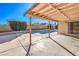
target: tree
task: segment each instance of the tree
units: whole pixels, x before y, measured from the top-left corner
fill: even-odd
[[[17,31],[26,30],[27,25],[26,22],[14,21],[9,21],[10,27],[13,29],[11,30]]]

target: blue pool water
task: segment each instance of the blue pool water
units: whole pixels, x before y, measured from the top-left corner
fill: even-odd
[[[43,31],[32,32],[32,34],[37,33],[44,34],[48,33],[48,30],[41,30]],[[52,32],[56,32],[58,30],[50,30],[50,34]]]

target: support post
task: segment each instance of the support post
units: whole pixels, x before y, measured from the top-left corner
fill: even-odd
[[[30,35],[29,38],[29,46],[26,56],[30,55],[29,54],[32,42],[32,33],[31,35],[32,31],[32,26],[31,22],[31,18],[30,16],[30,22],[29,31]]]
[[[29,30],[30,34],[30,44],[31,46],[32,37],[31,33],[32,35],[32,27],[31,20],[31,16],[30,18],[30,32]]]
[[[50,28],[51,30],[50,25],[50,20],[48,20],[49,24],[48,29],[49,34],[48,36],[50,39]]]

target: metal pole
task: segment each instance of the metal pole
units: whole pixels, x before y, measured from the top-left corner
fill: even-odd
[[[28,56],[30,51],[31,45],[32,41],[31,43],[32,39],[32,34],[31,36],[32,29],[31,18],[30,16],[30,24],[29,31],[30,35],[29,40],[30,44],[29,42],[29,46],[26,56]]]
[[[48,29],[49,35],[48,37],[50,38],[50,20],[48,21],[49,23]]]

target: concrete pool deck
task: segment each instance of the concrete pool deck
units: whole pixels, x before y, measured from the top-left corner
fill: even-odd
[[[72,56],[72,54],[67,51],[60,46],[49,38],[47,38],[48,36],[48,34],[44,34],[36,33],[32,35],[32,44],[31,49],[29,55],[30,56]],[[4,39],[5,40],[6,39],[8,39],[6,40],[11,39],[10,41],[4,42],[0,44],[0,56],[25,56],[26,55],[29,44],[29,33],[25,34],[23,34],[19,36],[19,34],[14,35],[16,34],[10,35],[0,36],[0,40]],[[56,33],[58,32],[52,32],[51,34],[51,38],[55,40],[66,48],[70,51],[76,55],[79,55],[79,39],[74,38],[72,37],[59,34]]]

